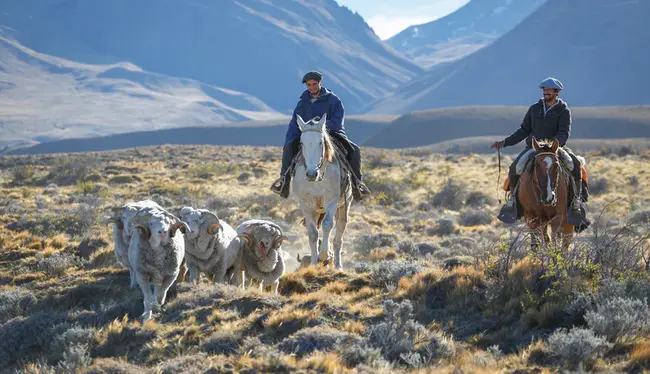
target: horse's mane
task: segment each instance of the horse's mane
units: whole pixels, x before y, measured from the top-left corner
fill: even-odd
[[[327,130],[326,129],[323,133],[324,155],[325,159],[329,162],[332,162],[335,152],[334,147],[332,143],[332,140]]]

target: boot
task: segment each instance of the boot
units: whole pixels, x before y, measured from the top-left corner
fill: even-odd
[[[567,210],[566,222],[574,226],[578,232],[583,231],[588,227],[590,223],[586,216],[586,212],[582,205],[582,180],[580,176],[574,176],[574,188],[571,201]]]
[[[510,194],[509,198],[506,202],[502,207],[497,218],[501,221],[506,224],[512,224],[516,222],[518,218],[517,205],[516,207],[515,191],[516,185],[517,187],[518,176],[509,175],[509,184]]]
[[[273,192],[280,195],[284,199],[288,198],[290,191],[290,186],[291,176],[287,174],[281,177],[274,182],[270,189]]]
[[[352,187],[353,200],[356,202],[361,202],[364,198],[366,196],[371,194],[370,190],[369,189],[365,184],[363,181],[353,178]]]

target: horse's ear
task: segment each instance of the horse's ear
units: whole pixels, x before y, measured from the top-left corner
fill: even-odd
[[[306,123],[304,121],[300,115],[296,115],[297,119],[297,123],[300,130],[302,132],[304,131]]]
[[[323,131],[325,130],[327,115],[327,113],[325,113],[320,119],[318,123],[318,125]]]
[[[536,153],[539,153],[541,150],[541,148],[538,141],[537,140],[533,135],[532,138],[532,142],[531,140],[534,149]]]
[[[551,151],[554,153],[557,152],[557,151],[559,147],[559,141],[556,139],[554,139],[552,143]]]

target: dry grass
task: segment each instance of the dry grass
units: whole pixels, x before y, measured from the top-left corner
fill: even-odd
[[[548,277],[551,267],[526,251],[514,260],[500,277],[489,267],[500,262],[505,253],[487,249],[509,238],[509,231],[497,221],[466,227],[468,213],[479,209],[494,218],[499,208],[488,187],[497,185],[495,158],[474,156],[448,158],[438,154],[411,155],[370,149],[363,153],[368,161],[365,167],[378,194],[364,203],[353,205],[344,242],[344,272],[314,266],[298,270],[296,256],[310,253],[296,201],[284,201],[267,191],[279,167],[279,157],[264,156],[280,150],[251,147],[160,147],[92,154],[78,173],[67,171],[62,186],[50,185],[53,172],[64,165],[82,162],[84,158],[56,161],[44,155],[0,158],[0,292],[0,339],[28,335],[37,340],[75,339],[76,329],[92,329],[92,338],[81,351],[87,355],[52,356],[46,343],[34,346],[28,357],[42,357],[28,362],[0,362],[0,367],[28,372],[53,372],[58,365],[70,365],[81,356],[80,372],[152,372],[203,372],[211,367],[219,372],[353,372],[357,368],[344,363],[351,358],[366,363],[366,373],[463,372],[490,373],[515,371],[556,372],[557,361],[545,349],[543,341],[554,329],[570,323],[586,324],[582,319],[566,319],[573,289],[596,290],[598,269],[574,269],[561,276]],[[150,197],[172,211],[186,205],[211,209],[232,225],[251,218],[270,218],[286,226],[291,240],[286,244],[288,273],[281,279],[279,298],[254,290],[241,291],[229,286],[174,284],[167,304],[154,320],[141,325],[134,317],[143,312],[141,291],[128,289],[129,275],[114,259],[111,228],[101,220],[104,208]],[[598,156],[589,156],[590,178],[607,178],[607,190],[590,198],[591,216],[607,206],[605,214],[612,225],[619,225],[636,212],[650,209],[650,174],[642,171],[649,155],[631,155],[611,160]],[[453,335],[456,354],[404,359],[389,364],[376,359],[377,325],[385,324],[398,336],[407,322],[391,321],[381,302],[389,299],[412,302],[414,323],[429,332]],[[316,351],[302,359],[278,350],[279,344],[308,328],[323,334],[334,331],[353,335],[360,343],[327,351]],[[622,371],[626,368],[649,368],[650,350],[646,339],[625,350],[614,350],[594,363],[596,369]],[[463,191],[450,206],[436,206],[432,200],[452,179]],[[29,331],[36,324],[27,318],[40,311],[59,323],[52,331]],[[622,276],[645,280],[643,273],[626,269]],[[489,346],[498,345],[503,354],[495,355]],[[402,277],[400,270],[421,269]],[[86,225],[87,230],[73,229],[68,225]],[[395,281],[376,285],[376,279]],[[590,231],[582,236],[592,241]],[[423,350],[421,341],[413,346]]]

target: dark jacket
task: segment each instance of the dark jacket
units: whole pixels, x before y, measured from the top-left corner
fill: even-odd
[[[530,106],[518,130],[505,139],[505,146],[513,146],[526,139],[527,147],[532,147],[532,139],[533,135],[537,140],[546,139],[552,140],[557,138],[562,148],[570,137],[571,125],[571,113],[566,103],[562,100],[558,98],[556,103],[544,114],[544,103],[542,99]]]
[[[340,99],[331,91],[322,86],[320,95],[313,104],[311,101],[311,94],[306,89],[301,96],[292,116],[286,135],[285,144],[289,143],[300,137],[300,131],[297,122],[297,114],[306,122],[317,116],[322,117],[326,112],[327,116],[326,126],[331,134],[338,135],[345,137],[344,116],[344,108]]]

